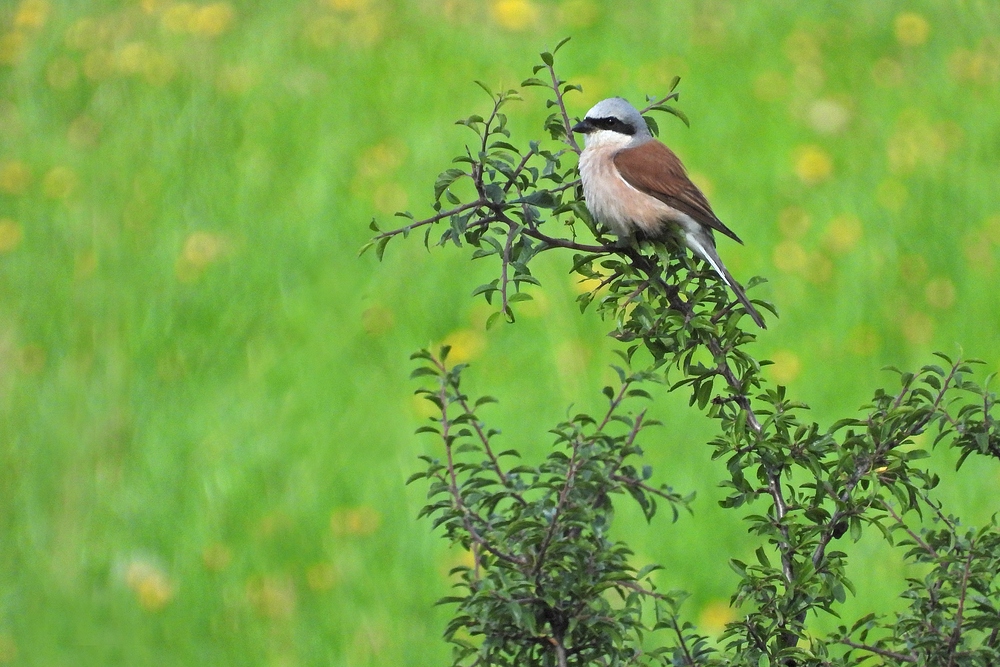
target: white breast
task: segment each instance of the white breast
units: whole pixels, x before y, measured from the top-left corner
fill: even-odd
[[[641,192],[630,185],[621,177],[613,162],[614,154],[628,145],[630,138],[621,134],[608,131],[596,131],[587,136],[585,151],[581,154],[579,166],[587,208],[596,219],[606,225],[619,237],[629,238],[637,228],[651,236],[657,236],[663,224],[669,221],[679,222],[678,217],[679,212],[655,198]]]

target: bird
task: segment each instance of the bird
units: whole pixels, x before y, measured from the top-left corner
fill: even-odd
[[[585,149],[580,153],[579,166],[585,203],[592,216],[605,225],[625,243],[633,242],[637,234],[655,241],[676,234],[688,248],[707,262],[733,292],[755,323],[762,329],[767,329],[764,320],[722,261],[717,251],[713,232],[718,232],[742,244],[742,240],[716,216],[703,192],[691,181],[683,164],[672,150],[653,136],[640,112],[624,98],[614,97],[597,102],[571,130],[585,135]]]

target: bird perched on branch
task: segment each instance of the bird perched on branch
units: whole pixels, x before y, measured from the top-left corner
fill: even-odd
[[[585,147],[580,157],[579,168],[587,207],[595,218],[606,225],[620,238],[627,241],[635,238],[636,232],[649,239],[661,239],[675,232],[696,255],[706,260],[732,291],[757,325],[766,328],[763,318],[751,303],[740,285],[727,270],[716,250],[713,229],[742,244],[741,239],[717,218],[704,195],[690,179],[681,161],[667,146],[652,136],[640,112],[623,98],[615,97],[598,102],[572,130],[586,135]]]

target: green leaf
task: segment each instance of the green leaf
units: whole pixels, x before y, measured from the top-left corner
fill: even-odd
[[[451,185],[460,177],[467,174],[464,170],[456,168],[451,168],[440,174],[434,184],[434,194],[435,200],[439,200],[446,189]]]
[[[548,52],[542,52],[540,55],[541,59],[546,66],[552,67],[554,62],[552,54]]]

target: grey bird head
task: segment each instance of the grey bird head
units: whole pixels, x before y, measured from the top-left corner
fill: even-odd
[[[572,128],[573,131],[589,135],[598,132],[611,132],[637,139],[652,138],[648,128],[639,111],[623,98],[619,97],[614,97],[600,101],[589,110],[583,120]]]

